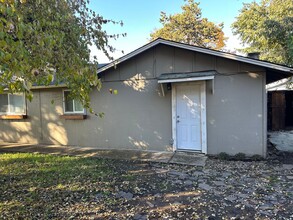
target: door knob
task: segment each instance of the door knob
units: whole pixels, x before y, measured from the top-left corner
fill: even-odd
[[[180,118],[179,114],[178,116],[177,114],[177,118]]]
[[[181,120],[177,120],[177,123],[181,122],[179,121]]]

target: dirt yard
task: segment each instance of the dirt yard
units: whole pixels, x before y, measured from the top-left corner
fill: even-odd
[[[0,158],[0,219],[154,219],[293,219],[293,165],[280,163],[276,160],[255,162],[225,161],[214,159],[208,159],[205,167],[188,166],[147,162],[138,162],[91,158],[86,158],[25,153],[17,153],[7,154],[1,153]]]

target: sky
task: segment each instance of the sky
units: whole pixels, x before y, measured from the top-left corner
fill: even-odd
[[[104,26],[104,28],[108,34],[117,34],[126,33],[127,37],[121,37],[116,40],[111,40],[109,45],[116,47],[116,51],[112,56],[116,59],[148,43],[150,38],[150,33],[157,29],[162,27],[159,21],[161,11],[165,12],[167,15],[181,12],[181,6],[187,3],[183,0],[91,0],[90,7],[105,18],[123,22],[124,26],[108,24]],[[199,6],[202,10],[202,16],[215,23],[215,24],[224,23],[224,30],[225,36],[229,38],[226,43],[227,49],[234,50],[241,47],[241,44],[237,37],[232,35],[231,25],[239,13],[239,10],[243,7],[243,3],[250,3],[255,0],[197,0],[194,2],[200,2]],[[92,55],[98,55],[98,63],[108,63],[109,61],[103,53],[91,47]]]

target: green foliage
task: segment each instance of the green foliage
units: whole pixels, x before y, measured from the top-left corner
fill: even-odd
[[[257,154],[253,155],[252,154],[251,159],[254,161],[259,161],[263,160],[263,157]]]
[[[19,180],[20,182],[18,183],[27,188],[34,187],[49,187],[53,186],[55,187],[58,182],[58,188],[63,188],[61,186],[74,187],[74,184],[70,185],[75,178],[79,178],[79,181],[85,181],[92,178],[97,179],[106,178],[111,171],[104,160],[100,159],[99,160],[92,158],[83,158],[67,156],[59,156],[38,154],[26,153],[17,153],[13,154],[7,153],[9,154],[0,154],[0,167],[4,176],[3,182],[9,181],[11,182],[15,181]],[[18,180],[10,180],[8,175],[25,176],[22,180],[16,179]]]
[[[122,174],[122,178],[126,181],[132,181],[136,179],[137,177],[134,175],[130,173],[128,173],[123,175]]]
[[[249,45],[242,52],[260,52],[260,59],[266,60],[286,65],[293,66],[293,0],[262,0],[259,4],[254,2],[244,5],[236,21],[232,24],[233,32],[239,36],[243,43]]]
[[[246,159],[246,155],[243,153],[238,153],[234,155],[234,159],[239,160],[245,160]]]
[[[206,18],[202,18],[201,10],[199,7],[199,3],[195,3],[194,0],[188,0],[188,3],[182,6],[182,13],[167,16],[166,13],[162,12],[161,13],[160,23],[164,26],[150,34],[152,40],[158,38],[162,38],[175,41],[189,44],[199,46],[216,49],[220,49],[225,46],[225,39],[223,31],[223,23],[217,25],[210,21]]]
[[[0,208],[0,218],[3,219],[36,219],[38,215],[38,219],[62,219],[56,216],[56,207],[60,207],[64,202],[74,204],[76,200],[83,201],[81,200],[95,195],[95,189],[108,191],[108,179],[109,175],[113,175],[113,171],[106,161],[102,159],[62,156],[57,156],[27,153],[17,153],[13,154],[9,153],[7,154],[0,154],[0,172],[1,181],[0,188],[1,193]],[[69,216],[63,218],[68,219]]]
[[[48,0],[44,1],[38,0],[0,0],[0,92],[6,90],[11,93],[20,92],[25,92],[27,98],[31,99],[32,95],[31,91],[32,85],[48,85],[53,82],[57,85],[63,83],[72,90],[72,96],[82,101],[85,107],[90,107],[90,102],[89,93],[95,87],[99,89],[101,85],[100,81],[97,77],[97,57],[91,60],[89,46],[95,46],[109,56],[108,51],[113,51],[112,47],[108,45],[108,37],[116,37],[114,36],[109,36],[102,29],[102,25],[109,22],[118,23],[113,21],[105,19],[87,7],[90,0]]]
[[[227,153],[223,152],[222,152],[218,154],[218,158],[221,160],[229,160],[230,158],[230,157]]]

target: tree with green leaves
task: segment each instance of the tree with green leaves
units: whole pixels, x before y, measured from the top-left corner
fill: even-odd
[[[32,99],[32,94],[31,89],[33,85],[38,85],[61,84],[65,84],[71,91],[71,96],[82,101],[85,107],[90,108],[90,102],[89,93],[95,87],[100,88],[101,84],[97,76],[97,57],[91,59],[89,46],[93,45],[110,57],[108,51],[115,49],[108,45],[108,37],[116,37],[116,35],[109,36],[102,28],[102,25],[109,22],[118,23],[110,20],[107,20],[88,7],[89,0],[0,0],[0,93],[7,92],[11,93],[24,92],[27,98]]]
[[[262,0],[258,3],[254,2],[244,5],[232,26],[234,34],[238,35],[244,45],[248,45],[249,46],[241,50],[246,53],[253,52],[260,52],[260,59],[287,65],[293,66],[293,0]]]
[[[206,18],[202,18],[201,10],[199,7],[199,3],[194,2],[194,0],[188,0],[187,4],[181,6],[183,12],[172,15],[167,16],[165,12],[161,12],[160,23],[164,26],[161,28],[156,30],[150,34],[151,40],[158,38],[162,38],[175,41],[208,48],[217,49],[222,49],[225,45],[225,39],[223,31],[223,23],[217,25],[210,21]]]

